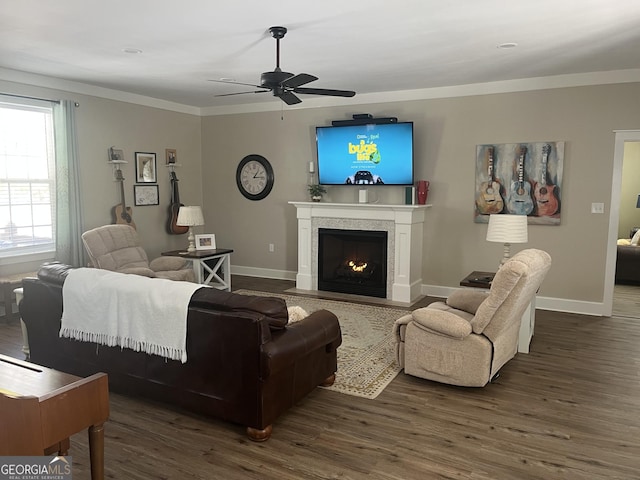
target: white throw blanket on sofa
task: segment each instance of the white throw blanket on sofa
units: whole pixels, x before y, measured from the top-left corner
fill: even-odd
[[[188,305],[193,293],[204,286],[193,283],[125,274],[94,268],[78,268],[70,271],[63,285],[63,313],[61,323],[60,337],[64,337],[111,346],[118,346],[165,357],[185,363],[187,359],[186,340]]]

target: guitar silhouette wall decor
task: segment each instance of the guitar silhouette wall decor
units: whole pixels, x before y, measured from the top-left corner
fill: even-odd
[[[517,168],[517,180],[511,183],[511,187],[507,199],[507,209],[509,213],[520,215],[530,215],[533,211],[534,204],[531,194],[531,185],[529,181],[524,179],[524,164],[527,153],[527,146],[521,146],[518,153]]]
[[[494,146],[490,146],[486,149],[487,161],[487,181],[482,183],[480,190],[476,198],[477,209],[482,214],[494,214],[501,213],[504,207],[504,202],[501,193],[501,184],[495,179],[494,172]]]
[[[485,144],[476,146],[474,219],[475,223],[487,223],[490,213],[506,213],[527,215],[529,224],[550,225],[559,225],[561,219],[563,166],[565,145],[564,141],[548,141],[546,142],[525,142],[505,144]]]
[[[551,216],[557,212],[559,206],[554,191],[556,187],[552,184],[547,182],[547,168],[549,155],[551,151],[551,145],[547,144],[543,146],[542,153],[542,162],[539,180],[535,185],[534,190],[534,197],[536,202],[537,216]]]

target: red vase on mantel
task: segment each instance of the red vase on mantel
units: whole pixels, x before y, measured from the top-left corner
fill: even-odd
[[[424,180],[419,180],[417,184],[417,195],[418,205],[422,205],[426,204],[426,202],[428,194],[429,182]]]

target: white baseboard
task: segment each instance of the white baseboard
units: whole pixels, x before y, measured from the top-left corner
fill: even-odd
[[[593,302],[538,296],[536,299],[536,309],[595,316],[606,316],[603,302]],[[254,277],[296,281],[297,272],[232,265],[231,270],[232,274]],[[422,284],[421,293],[428,296],[442,298],[446,298],[460,287],[450,287]]]
[[[252,277],[256,277],[274,279],[295,281],[296,279],[297,272],[250,267],[231,265],[231,273],[233,274]]]

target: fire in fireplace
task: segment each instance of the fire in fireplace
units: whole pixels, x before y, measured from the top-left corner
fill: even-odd
[[[318,289],[321,290],[370,296],[386,298],[387,273],[387,231],[379,231],[328,229],[320,228],[318,232]]]

